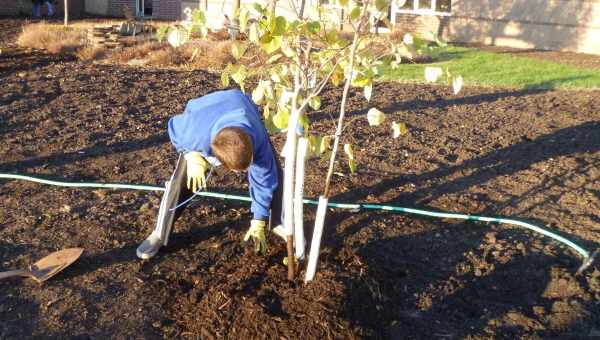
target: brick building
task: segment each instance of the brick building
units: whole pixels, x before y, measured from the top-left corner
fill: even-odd
[[[600,54],[600,0],[515,0],[511,1],[493,0],[406,0],[402,5],[401,1],[392,0],[389,11],[389,18],[397,30],[418,33],[422,35],[432,32],[451,42],[479,43],[483,44],[524,48],[548,49]],[[124,17],[127,11],[134,15],[166,20],[180,20],[183,16],[183,9],[204,7],[210,27],[219,27],[223,21],[224,15],[231,15],[233,0],[69,0],[71,17],[75,18],[82,12],[93,15],[116,17]],[[31,14],[31,0],[0,0],[0,15]],[[291,2],[298,2],[302,0],[281,1],[277,2],[277,14],[287,16],[292,14]],[[306,13],[311,16],[318,1],[327,4],[329,0],[306,0]],[[254,1],[241,0],[242,5],[257,2],[267,4],[268,0]],[[340,9],[333,5],[325,5],[333,12],[341,13]],[[57,0],[59,13],[65,0]]]
[[[392,2],[392,22],[396,23],[397,29],[422,33],[433,32],[449,41],[473,43],[521,48],[531,48],[553,50],[561,50],[596,54],[600,54],[600,0],[516,0],[512,1],[490,0],[407,0],[403,6],[398,8]]]
[[[31,16],[32,12],[33,2],[32,0],[0,0],[0,15],[5,16]],[[84,0],[68,0],[69,10],[69,17],[75,19],[81,16],[84,12]],[[57,17],[63,16],[64,4],[64,0],[52,0]],[[42,15],[45,15],[47,9],[45,5],[42,8]]]

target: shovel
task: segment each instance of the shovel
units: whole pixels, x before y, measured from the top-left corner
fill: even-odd
[[[78,259],[83,252],[84,248],[69,248],[52,253],[41,259],[32,265],[29,266],[29,269],[0,272],[0,279],[2,279],[16,276],[29,277],[40,283],[42,283],[58,273]]]

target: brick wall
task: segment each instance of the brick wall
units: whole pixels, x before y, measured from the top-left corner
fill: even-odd
[[[423,37],[431,32],[443,38],[447,38],[447,28],[450,18],[447,16],[425,15],[421,15],[404,13],[397,13],[396,18],[396,24],[395,29],[405,33],[412,33],[418,36]]]
[[[105,1],[109,1],[108,12],[107,14],[110,16],[119,17],[124,17],[124,7],[128,6],[131,12],[135,17],[136,5],[136,0],[103,0]]]
[[[155,19],[168,20],[181,20],[181,0],[153,0],[153,16]]]
[[[12,16],[20,14],[31,14],[31,0],[0,0],[0,15],[7,16]]]
[[[532,48],[569,51],[600,54],[600,0],[515,0],[511,1],[495,0],[462,0],[453,2],[451,20],[447,29],[452,41],[477,43],[522,48]]]

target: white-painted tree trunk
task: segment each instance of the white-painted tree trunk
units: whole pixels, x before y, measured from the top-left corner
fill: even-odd
[[[311,245],[306,273],[305,282],[312,281],[315,277],[322,236],[324,226],[324,222],[327,210],[328,198],[324,196],[320,196],[319,199],[315,221],[315,223]]]
[[[303,222],[303,196],[304,186],[305,164],[306,156],[308,148],[308,139],[301,137],[298,139],[295,176],[294,207],[294,234],[295,256],[297,259],[302,260],[305,254],[305,242]]]

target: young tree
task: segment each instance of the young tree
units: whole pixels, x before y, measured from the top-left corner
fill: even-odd
[[[232,54],[237,61],[224,69],[220,77],[225,87],[231,78],[245,91],[246,80],[251,79],[259,82],[252,92],[253,101],[262,106],[266,126],[272,133],[285,132],[287,137],[284,153],[285,160],[283,184],[284,188],[284,224],[288,247],[288,278],[293,279],[295,268],[293,250],[294,220],[294,205],[302,205],[302,200],[294,201],[295,172],[298,149],[298,130],[303,130],[304,137],[308,142],[308,154],[312,157],[329,157],[329,165],[323,192],[319,201],[311,254],[309,259],[307,280],[312,279],[316,266],[323,224],[330,191],[330,184],[344,123],[346,101],[351,87],[361,88],[367,101],[372,97],[374,80],[399,66],[402,60],[430,48],[426,43],[409,35],[401,42],[396,43],[382,36],[374,34],[373,24],[380,20],[390,27],[392,26],[386,18],[390,0],[365,0],[358,2],[340,0],[336,3],[347,15],[346,23],[353,33],[351,41],[343,38],[338,30],[341,25],[341,19],[320,5],[316,6],[316,15],[302,17],[298,11],[298,17],[290,20],[259,4],[255,4],[250,8],[242,8],[239,12],[239,29],[248,36],[247,41],[237,41],[233,44]],[[328,84],[335,86],[344,86],[337,127],[335,135],[323,136],[313,133],[310,128],[310,111],[319,109],[321,105],[320,94]],[[372,107],[367,116],[370,124],[377,125],[384,121],[384,113]],[[356,166],[351,145],[347,144],[343,147],[347,155],[349,169],[354,173]],[[395,138],[407,129],[404,125],[393,122],[390,129]],[[453,79],[447,71],[447,78],[458,84],[458,78]]]

